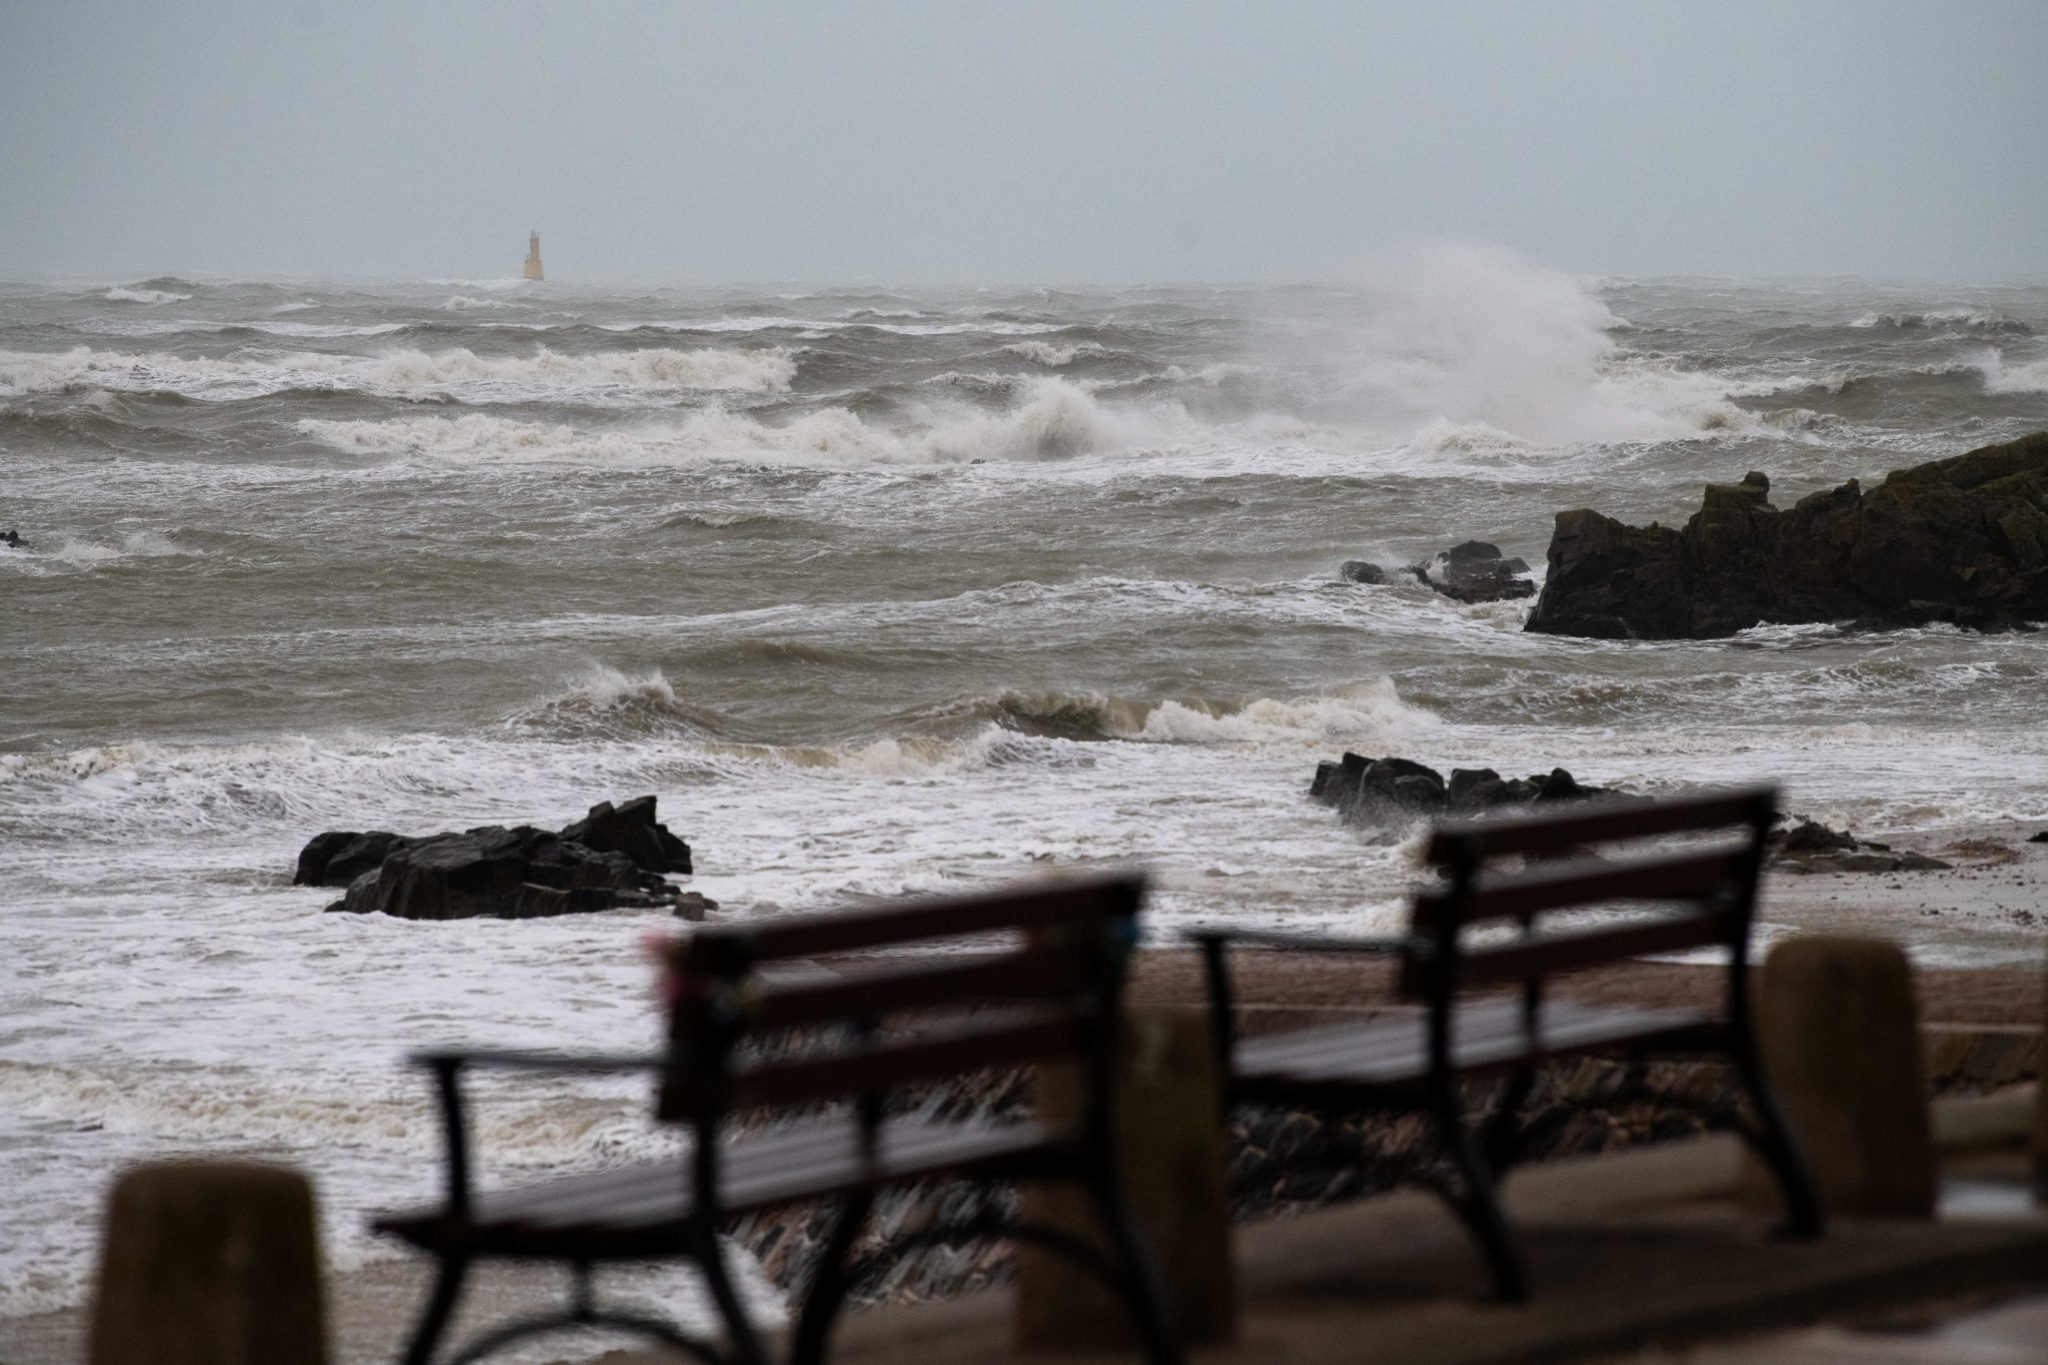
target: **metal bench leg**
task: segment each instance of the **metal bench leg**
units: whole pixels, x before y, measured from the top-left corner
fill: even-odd
[[[757,1331],[747,1313],[731,1277],[724,1250],[715,1228],[707,1222],[701,1222],[695,1256],[709,1286],[723,1322],[735,1361],[740,1365],[768,1365],[768,1357]]]
[[[847,1257],[866,1223],[873,1201],[872,1194],[863,1193],[843,1204],[820,1257],[817,1271],[800,1310],[790,1357],[792,1365],[817,1365],[823,1358],[832,1327],[852,1283]]]
[[[405,1365],[428,1365],[447,1327],[464,1282],[469,1262],[466,1255],[453,1254],[440,1257],[435,1283],[403,1358]]]
[[[1761,1063],[1747,1029],[1743,1027],[1730,1045],[1738,1074],[1756,1119],[1755,1125],[1740,1125],[1745,1138],[1773,1172],[1786,1205],[1786,1232],[1795,1237],[1815,1237],[1823,1231],[1824,1218],[1808,1169],[1762,1072]]]
[[[1119,1180],[1113,1171],[1103,1171],[1087,1182],[1096,1210],[1110,1244],[1111,1252],[1150,1365],[1179,1365],[1183,1356],[1178,1334],[1157,1269],[1138,1233]]]
[[[1502,1177],[1520,1154],[1525,1132],[1520,1120],[1520,1112],[1533,1089],[1536,1073],[1531,1067],[1513,1072],[1492,1112],[1483,1123],[1480,1151],[1495,1178]]]
[[[1438,1142],[1456,1169],[1463,1189],[1451,1203],[1480,1244],[1490,1268],[1496,1292],[1503,1301],[1520,1302],[1528,1297],[1526,1273],[1512,1233],[1499,1206],[1493,1175],[1464,1123],[1455,1086],[1440,1086],[1432,1109]]]

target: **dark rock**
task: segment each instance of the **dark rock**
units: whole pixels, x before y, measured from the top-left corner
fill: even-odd
[[[1781,852],[1824,852],[1854,850],[1858,845],[1856,838],[1844,831],[1837,831],[1812,820],[1802,818],[1794,828],[1784,832],[1778,846]]]
[[[692,874],[690,847],[658,822],[656,815],[657,797],[650,795],[637,798],[615,807],[607,801],[592,807],[585,819],[563,829],[561,837],[599,851],[623,853],[646,872]]]
[[[382,912],[404,918],[438,920],[477,917],[522,918],[672,904],[677,891],[660,876],[643,870],[625,854],[600,852],[531,826],[489,827],[412,841],[392,852],[379,867],[351,883],[343,900],[328,909],[352,913]]]
[[[673,912],[677,917],[694,922],[704,920],[707,912],[718,909],[718,903],[705,895],[695,892],[681,892],[675,898]]]
[[[1464,542],[1400,572],[1411,575],[1440,593],[1466,603],[1533,597],[1536,590],[1526,562],[1518,558],[1503,558],[1498,546],[1477,540]],[[1340,577],[1352,582],[1380,585],[1393,581],[1387,569],[1368,561],[1346,561],[1339,569]]]
[[[2031,843],[2048,843],[2048,830],[2042,830],[2030,836],[2026,842]]]
[[[1800,874],[1859,872],[1884,873],[1949,869],[1951,864],[1916,852],[1895,850],[1888,844],[1863,840],[1846,831],[1839,831],[1803,817],[1795,817],[1796,823],[1789,829],[1775,830],[1767,837],[1773,865],[1783,871]]]
[[[1348,823],[1392,827],[1427,817],[1478,814],[1494,808],[1538,801],[1575,800],[1623,795],[1608,789],[1583,786],[1561,767],[1545,775],[1504,782],[1493,769],[1454,769],[1448,783],[1439,772],[1418,762],[1397,757],[1373,758],[1346,752],[1339,761],[1319,763],[1309,796],[1337,808]]]
[[[22,548],[23,543],[17,531],[11,529],[0,534],[0,546],[13,549]]]
[[[1455,806],[1468,807],[1480,804],[1474,800],[1474,793],[1490,785],[1501,786],[1500,775],[1492,768],[1472,769],[1452,769],[1447,785],[1446,799]]]
[[[1858,622],[1874,627],[1946,623],[1989,630],[2048,619],[2048,432],[1900,471],[1866,494],[1855,480],[1781,510],[1769,504],[1769,479],[1752,472],[1739,484],[1707,486],[1700,509],[1683,528],[1633,527],[1585,508],[1557,514],[1544,589],[1525,627],[1531,631],[1602,638],[1714,638],[1766,623]]]
[[[295,885],[346,885],[346,896],[328,909],[356,913],[378,911],[416,920],[476,917],[526,918],[628,907],[670,906],[690,918],[700,918],[714,903],[698,895],[686,902],[663,873],[691,871],[689,847],[656,820],[656,800],[651,795],[618,805],[600,803],[582,820],[557,833],[529,826],[487,827],[414,839],[387,832],[326,832],[310,840],[299,856]]]
[[[363,874],[376,868],[393,852],[415,841],[384,831],[357,832],[331,831],[318,835],[306,845],[299,857],[293,885],[318,886],[347,886]]]

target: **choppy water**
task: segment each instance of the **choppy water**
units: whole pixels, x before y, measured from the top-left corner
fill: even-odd
[[[1626,645],[1522,635],[1523,603],[1465,608],[1417,587],[1366,589],[1331,581],[1343,558],[1406,560],[1477,535],[1540,564],[1555,510],[1588,504],[1637,521],[1689,515],[1702,482],[1768,470],[1780,505],[1810,490],[2048,426],[2048,289],[1568,280],[1481,253],[1444,253],[1387,282],[1342,289],[1151,289],[1120,292],[600,290],[479,280],[369,286],[181,280],[0,286],[0,523],[30,544],[0,561],[0,1316],[76,1298],[106,1175],[121,1160],[196,1148],[278,1154],[319,1173],[341,1263],[363,1256],[360,1210],[427,1186],[431,1119],[401,1051],[448,1038],[616,1047],[653,1037],[637,939],[659,920],[630,913],[549,922],[422,925],[320,915],[331,894],[286,886],[298,844],[322,827],[452,828],[493,819],[561,823],[595,800],[652,791],[698,852],[699,887],[741,915],[865,894],[942,890],[1052,865],[1139,857],[1161,871],[1160,923],[1233,916],[1375,923],[1394,912],[1402,859],[1300,798],[1315,759],[1345,748],[1639,785],[1776,776],[1800,807],[1871,832],[2048,817],[2048,636],[1764,630],[1727,642]],[[593,1141],[621,1154],[649,1143],[625,1087],[591,1088],[600,1104],[498,1095],[483,1135],[511,1163],[546,1163]]]

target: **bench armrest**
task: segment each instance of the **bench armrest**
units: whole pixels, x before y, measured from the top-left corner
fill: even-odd
[[[443,1048],[415,1052],[408,1060],[433,1072],[444,1133],[446,1161],[446,1199],[449,1215],[466,1220],[473,1201],[470,1154],[462,1082],[462,1071],[472,1066],[550,1073],[609,1073],[668,1070],[674,1063],[668,1054],[594,1054],[546,1053],[501,1049]]]
[[[1315,953],[1350,953],[1430,958],[1434,949],[1429,940],[1418,936],[1335,936],[1253,929],[1216,927],[1191,930],[1183,935],[1202,951],[1209,998],[1212,1043],[1226,1094],[1235,1044],[1234,1001],[1226,951],[1232,944]]]
[[[664,1070],[673,1064],[669,1054],[550,1053],[488,1048],[437,1048],[413,1052],[408,1059],[412,1064],[431,1069],[478,1067],[542,1072],[609,1073]]]

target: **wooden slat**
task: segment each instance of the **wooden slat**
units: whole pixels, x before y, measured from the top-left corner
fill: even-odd
[[[797,1203],[893,1184],[1005,1168],[1068,1148],[1067,1136],[1036,1121],[970,1127],[915,1119],[890,1120],[878,1128],[873,1152],[867,1150],[853,1121],[834,1118],[743,1140],[721,1152],[720,1210],[727,1215]],[[664,1253],[686,1230],[694,1205],[687,1156],[559,1178],[534,1186],[485,1194],[476,1201],[468,1227],[456,1230],[437,1208],[415,1209],[377,1219],[377,1226],[426,1247],[444,1236],[459,1236],[471,1250],[515,1251],[522,1254],[623,1256]]]
[[[748,1023],[756,1029],[770,1029],[869,1018],[987,999],[1011,999],[1074,994],[1085,990],[1093,979],[1098,959],[1096,945],[1083,940],[1068,944],[1026,948],[1019,951],[854,972],[833,981],[763,988],[750,999]]]
[[[1349,1090],[1404,1089],[1422,1082],[1429,1073],[1429,1052],[1425,1019],[1414,1016],[1350,1026],[1348,1039],[1318,1038],[1311,1047],[1299,1034],[1251,1040],[1239,1045],[1233,1070],[1234,1089],[1276,1098],[1292,1090],[1305,1095]],[[1454,1020],[1451,1054],[1455,1071],[1473,1073],[1532,1062],[1572,1052],[1625,1046],[1713,1026],[1713,1016],[1689,1010],[1591,1006],[1568,1002],[1545,1002],[1533,1040],[1522,1031],[1518,1007],[1512,1002],[1487,1002],[1482,1019],[1468,1006]]]
[[[1080,1008],[1071,1007],[1031,1010],[1025,1018],[996,1023],[971,1021],[902,1041],[886,1041],[790,1060],[768,1062],[736,1071],[728,1083],[732,1108],[797,1104],[874,1091],[946,1074],[1076,1055],[1087,1045],[1086,1017]]]
[[[1462,984],[1480,986],[1539,978],[1552,973],[1621,962],[1646,954],[1729,943],[1727,918],[1713,913],[1694,913],[1618,925],[1536,935],[1507,944],[1466,950],[1460,972]]]
[[[1427,847],[1426,858],[1436,864],[1450,863],[1462,847],[1479,857],[1511,853],[1539,852],[1613,839],[1651,836],[1718,828],[1767,818],[1776,807],[1777,791],[1774,786],[1756,786],[1639,803],[1585,802],[1528,814],[1447,824],[1436,829]]]
[[[1483,877],[1458,908],[1465,923],[1622,900],[1702,900],[1739,881],[1745,871],[1746,848],[1726,847],[1623,861],[1584,861],[1507,876]],[[1416,897],[1414,915],[1417,925],[1430,924],[1457,900],[1450,890],[1423,892]]]
[[[708,967],[719,960],[721,946],[729,946],[752,962],[827,955],[1012,929],[1038,929],[1135,915],[1143,895],[1144,877],[1136,873],[1052,882],[1031,888],[976,896],[924,900],[896,906],[781,918],[753,925],[738,925],[698,931],[682,944],[680,965],[686,970]]]

